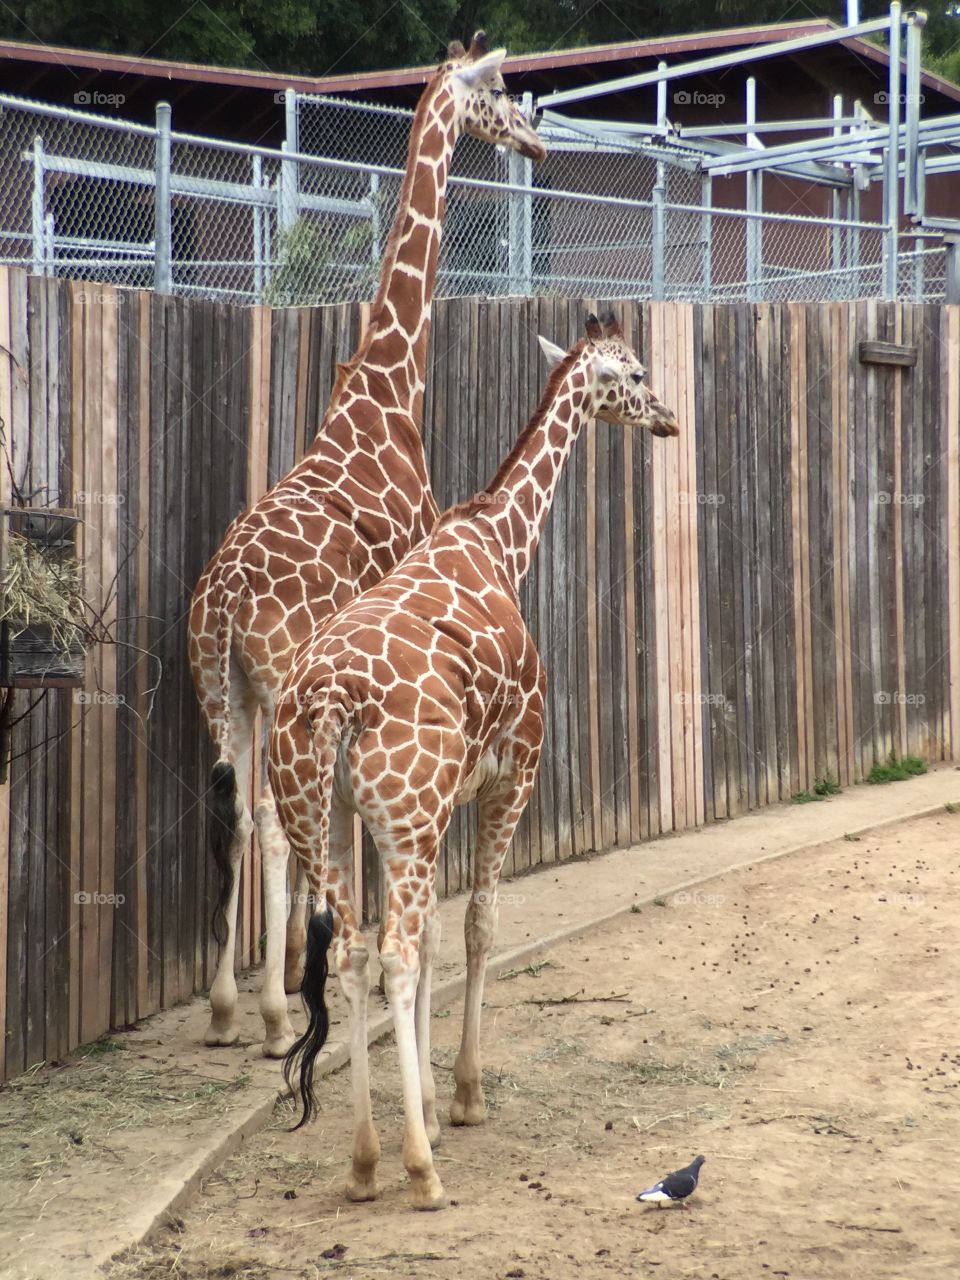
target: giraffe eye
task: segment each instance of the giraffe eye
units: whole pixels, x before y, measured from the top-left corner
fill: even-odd
[[[496,88],[492,90],[492,96],[496,99],[502,98],[504,95],[504,90]]]
[[[631,374],[631,376],[633,382],[638,385],[642,382],[642,376],[639,372],[635,372]]]

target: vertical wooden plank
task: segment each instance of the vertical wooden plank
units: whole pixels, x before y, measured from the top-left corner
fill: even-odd
[[[21,900],[25,968],[22,974],[25,1022],[25,1060],[28,1065],[45,1060],[45,1028],[48,1012],[46,996],[44,953],[46,949],[46,894],[56,888],[53,867],[55,852],[47,844],[45,826],[45,791],[53,780],[49,775],[50,754],[39,746],[46,734],[46,695],[28,692],[21,696],[28,706],[26,731],[32,752],[18,762],[23,771],[25,825],[21,833],[24,877]],[[13,349],[24,372],[26,396],[20,414],[16,411],[9,435],[15,475],[24,475],[23,498],[27,505],[45,505],[48,501],[47,453],[43,443],[46,427],[46,296],[41,278],[26,278],[24,330],[13,334]]]
[[[759,719],[758,692],[754,669],[756,648],[755,641],[754,581],[757,573],[757,552],[753,519],[756,420],[754,369],[748,355],[755,341],[752,304],[740,303],[735,307],[733,328],[736,395],[736,434],[735,465],[733,565],[739,581],[735,617],[736,735],[741,809],[753,809],[757,802],[756,763],[756,732]]]
[[[585,505],[586,543],[587,653],[588,667],[586,688],[588,705],[590,807],[591,817],[591,849],[603,849],[602,802],[598,676],[599,646],[597,619],[598,598],[597,539],[597,438],[595,430],[588,430],[586,442],[586,482]]]
[[[142,293],[136,296],[135,322],[138,330],[138,386],[139,454],[131,468],[131,484],[136,485],[139,538],[136,561],[137,598],[138,602],[137,643],[142,655],[147,652],[150,639],[150,559],[151,359],[152,343],[150,294]],[[151,998],[148,899],[148,865],[154,856],[149,848],[149,735],[147,720],[154,674],[144,659],[136,667],[137,727],[135,733],[135,761],[137,832],[136,849],[136,922],[137,932],[136,1017],[144,1017],[154,1005]]]
[[[718,498],[723,497],[718,507],[719,644],[720,648],[719,686],[714,695],[720,697],[718,723],[723,738],[726,770],[725,787],[725,814],[732,817],[742,811],[744,798],[744,778],[741,766],[742,676],[739,672],[743,650],[742,590],[741,577],[742,549],[739,543],[740,505],[740,444],[736,358],[736,311],[734,305],[716,308],[714,319],[714,334],[717,347],[716,374],[714,391],[717,435],[717,476]]]
[[[909,694],[917,694],[927,668],[926,649],[927,625],[926,574],[924,560],[924,539],[926,512],[916,504],[917,494],[925,500],[923,449],[929,357],[928,335],[924,321],[924,306],[907,306],[902,307],[904,341],[918,346],[917,366],[903,380],[901,430],[900,485],[906,499],[901,510],[902,532],[900,555],[903,588],[904,658],[900,688]],[[903,749],[912,754],[926,754],[928,742],[927,729],[931,709],[914,701],[904,702],[906,733]],[[944,471],[941,453],[941,407],[935,403],[932,407],[934,413],[938,488]],[[939,331],[939,316],[936,312],[934,324]],[[935,555],[940,558],[939,546]]]
[[[8,920],[10,905],[10,778],[0,788],[0,1080],[7,1078],[8,1023],[7,972]],[[5,425],[12,423],[13,383],[14,371],[12,361],[11,335],[10,268],[0,265],[0,417]],[[4,464],[0,469],[0,508],[5,508],[10,502],[10,478],[7,468]]]
[[[11,739],[11,795],[9,860],[8,980],[7,989],[8,1031],[7,1060],[12,1075],[42,1058],[42,1050],[37,1051],[36,1016],[37,991],[31,990],[30,973],[37,969],[31,950],[40,922],[36,918],[36,881],[43,881],[43,861],[38,862],[31,834],[31,753],[38,739],[36,715],[31,712],[13,728]],[[6,425],[6,446],[14,483],[24,496],[31,494],[33,482],[30,452],[30,396],[31,340],[27,275],[15,270],[9,276],[11,383],[11,415]],[[32,696],[27,693],[15,705],[22,713]]]
[[[709,728],[705,761],[705,783],[708,787],[707,798],[708,813],[716,819],[728,817],[723,691],[723,658],[720,620],[722,615],[721,584],[720,524],[722,511],[718,453],[720,442],[716,395],[717,384],[726,373],[717,344],[719,308],[706,304],[701,310],[701,334],[697,353],[699,366],[702,372],[700,415],[702,421],[703,467],[701,487],[707,500],[704,504],[704,581],[705,667],[702,674],[702,682],[707,694],[706,712]]]
[[[707,684],[707,654],[705,572],[707,564],[704,554],[705,524],[705,504],[699,500],[704,491],[703,462],[704,457],[702,412],[704,379],[700,355],[703,339],[702,306],[690,306],[687,313],[686,354],[687,388],[681,430],[686,434],[688,455],[688,487],[697,498],[691,534],[691,574],[690,597],[693,673],[696,712],[694,720],[695,768],[695,814],[697,827],[703,825],[712,806],[712,778],[710,770],[710,721],[705,699]]]
[[[914,559],[924,595],[912,605],[917,625],[915,674],[910,683],[926,698],[915,719],[920,755],[949,758],[949,703],[947,698],[951,634],[959,621],[948,600],[949,558],[956,545],[955,535],[948,534],[946,498],[946,434],[960,430],[956,401],[953,416],[944,418],[945,399],[941,382],[942,368],[951,360],[956,378],[959,353],[940,342],[942,307],[930,303],[916,307],[915,332],[921,334],[922,369],[912,371],[918,383],[913,403],[923,428],[912,432],[918,453],[912,489],[918,500],[910,509],[913,531]],[[927,466],[927,456],[938,459],[938,467]]]
[[[809,668],[809,565],[807,551],[809,540],[807,509],[808,475],[807,467],[806,341],[805,311],[799,304],[789,304],[791,342],[790,357],[790,382],[791,474],[794,610],[798,747],[798,788],[807,790],[813,782],[813,722],[811,712],[812,693]]]
[[[673,829],[673,792],[674,786],[672,738],[673,732],[673,714],[671,680],[669,577],[670,550],[669,545],[669,515],[667,493],[667,458],[662,450],[654,449],[652,455],[652,470],[653,552],[652,559],[656,634],[658,766],[658,828],[661,833]],[[666,357],[663,307],[653,302],[650,306],[650,348],[651,381],[654,386],[663,386],[666,379]]]
[[[681,429],[681,436],[677,442],[682,490],[688,494],[686,509],[682,514],[684,525],[683,594],[681,608],[682,639],[684,652],[685,683],[690,693],[685,714],[685,760],[688,825],[699,826],[703,824],[702,695],[700,676],[699,562],[699,518],[700,504],[698,500],[692,304],[677,304],[678,383],[675,409]]]
[[[643,551],[635,544],[634,453],[634,432],[626,429],[623,448],[624,500],[623,514],[624,566],[625,686],[626,704],[626,758],[623,765],[627,772],[629,792],[629,843],[638,843],[642,835],[640,819],[640,764],[637,659],[638,646],[637,619],[636,561]],[[635,336],[634,307],[624,307],[621,321],[626,342],[638,353],[638,342]]]
[[[949,621],[949,667],[948,686],[951,759],[960,760],[960,305],[943,307],[942,330],[946,359],[942,361],[944,385],[942,426],[946,484],[947,614]]]
[[[77,894],[81,891],[83,875],[82,842],[82,806],[83,708],[74,704],[74,713],[69,738],[70,773],[69,894],[70,945],[69,950],[69,1024],[68,1047],[72,1048],[80,1040],[81,938],[81,917]],[[85,459],[82,447],[82,427],[85,389],[84,364],[86,307],[76,297],[82,291],[75,285],[68,285],[66,295],[67,309],[66,318],[70,340],[70,495],[82,519],[84,512],[79,507],[79,495],[86,490]],[[84,534],[82,524],[78,531],[78,552],[82,552]]]
[[[669,664],[670,703],[669,707],[672,792],[672,809],[671,820],[673,829],[683,829],[687,824],[686,760],[684,743],[689,724],[689,700],[691,693],[685,674],[682,628],[683,579],[679,468],[680,441],[662,441],[667,447],[656,451],[663,454],[663,466],[666,527],[666,597]],[[653,384],[659,395],[665,396],[667,404],[676,405],[678,396],[678,341],[676,328],[677,308],[673,303],[657,303],[654,308],[658,312],[663,352],[662,358],[663,378]]]
[[[116,836],[114,882],[121,899],[114,911],[110,1026],[125,1026],[136,1020],[137,937],[136,865],[139,859],[136,836],[136,669],[141,657],[136,650],[136,563],[138,507],[136,490],[130,479],[135,474],[139,449],[139,353],[137,345],[138,296],[133,290],[121,290],[117,296],[117,495],[118,567],[116,604],[118,648],[116,657],[118,706],[116,721],[115,767],[116,771]]]
[[[834,638],[837,732],[837,779],[844,787],[852,782],[850,729],[848,710],[850,651],[848,646],[849,604],[847,581],[849,555],[847,513],[847,379],[844,367],[845,344],[844,339],[845,303],[830,304],[830,360],[832,391],[831,401],[832,505],[834,560],[833,585]]]
[[[88,289],[85,296],[83,362],[84,399],[79,451],[83,459],[86,500],[81,531],[83,575],[86,598],[98,599],[102,581],[102,458],[99,446],[99,432],[103,411],[102,379],[103,369],[103,308],[97,304],[97,293]],[[98,705],[85,705],[82,718],[83,758],[81,838],[82,875],[81,892],[91,895],[100,889],[101,832],[100,779],[102,768],[103,719]],[[83,901],[80,908],[81,953],[80,1041],[88,1041],[100,1034],[104,1026],[99,1002],[100,930],[103,907],[91,901]],[[102,688],[102,655],[95,651],[88,653],[85,687],[88,691]]]
[[[896,370],[894,376],[895,380],[893,414],[893,450],[894,500],[893,523],[895,643],[898,701],[896,705],[897,721],[897,750],[902,756],[907,750],[907,693],[904,600],[904,518],[903,514],[904,474],[902,427],[905,371]],[[894,305],[894,342],[900,344],[904,341],[903,326],[903,304]]]
[[[771,435],[779,425],[769,417],[768,393],[771,373],[769,363],[770,304],[762,303],[756,306],[752,350],[750,354],[753,434],[755,454],[751,480],[751,496],[755,525],[755,638],[759,725],[756,762],[758,803],[762,805],[777,801],[779,792],[777,764],[776,713],[773,629],[775,618],[772,601],[773,587],[778,568],[775,550],[775,532],[772,526],[773,495],[770,491],[770,467]]]
[[[96,437],[100,455],[97,463],[101,482],[99,571],[98,608],[102,608],[104,624],[112,633],[117,621],[116,583],[118,567],[118,470],[117,447],[118,419],[118,290],[109,286],[100,286],[101,332],[101,415],[99,424],[89,424]],[[100,891],[109,897],[116,895],[115,870],[117,835],[116,819],[117,703],[117,649],[115,645],[100,646],[100,687],[106,696],[99,709],[103,774],[99,781]],[[100,1030],[106,1030],[110,1024],[113,941],[116,907],[109,901],[99,908],[99,965],[97,1002]]]

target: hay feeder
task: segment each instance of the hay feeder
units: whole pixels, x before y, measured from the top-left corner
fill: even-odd
[[[77,687],[83,683],[85,650],[84,606],[80,591],[80,569],[77,554],[78,515],[70,509],[7,508],[0,523],[0,688]]]

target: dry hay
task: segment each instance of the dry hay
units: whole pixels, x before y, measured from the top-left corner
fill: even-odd
[[[237,1257],[206,1260],[178,1248],[172,1255],[169,1246],[141,1245],[114,1257],[103,1269],[105,1280],[269,1280],[275,1270],[256,1260]]]
[[[0,1177],[6,1181],[37,1180],[77,1159],[99,1159],[110,1152],[106,1141],[117,1131],[174,1125],[229,1110],[232,1096],[250,1079],[243,1074],[228,1080],[211,1078],[181,1066],[166,1067],[136,1057],[116,1041],[106,1039],[94,1043],[78,1055],[53,1068],[43,1064],[0,1086]]]
[[[9,623],[14,637],[31,625],[49,627],[52,640],[63,655],[67,655],[76,648],[86,633],[86,606],[81,593],[81,569],[72,551],[54,550],[20,534],[10,533],[7,540],[5,573],[0,591],[0,620]]]

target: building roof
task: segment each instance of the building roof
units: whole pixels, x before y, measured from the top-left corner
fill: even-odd
[[[77,96],[95,89],[124,98],[120,113],[148,121],[158,100],[174,103],[174,127],[224,136],[276,141],[283,117],[275,96],[285,88],[391,103],[413,104],[433,65],[353,74],[291,75],[265,70],[219,67],[18,42],[0,40],[0,71],[5,92],[73,106]],[[650,70],[661,60],[679,61],[841,29],[826,19],[734,28],[507,57],[503,71],[511,91],[539,95]],[[782,56],[793,65],[794,83],[786,82],[770,61],[703,76],[703,84],[714,86],[726,79],[731,88],[750,73],[768,81],[772,92],[794,93],[801,82],[861,96],[885,84],[889,59],[886,49],[857,37],[829,46]],[[645,113],[652,93],[649,88],[586,102],[590,113],[612,118]],[[923,73],[929,115],[957,109],[960,87],[930,72]],[[250,112],[237,116],[238,99],[244,99]]]

